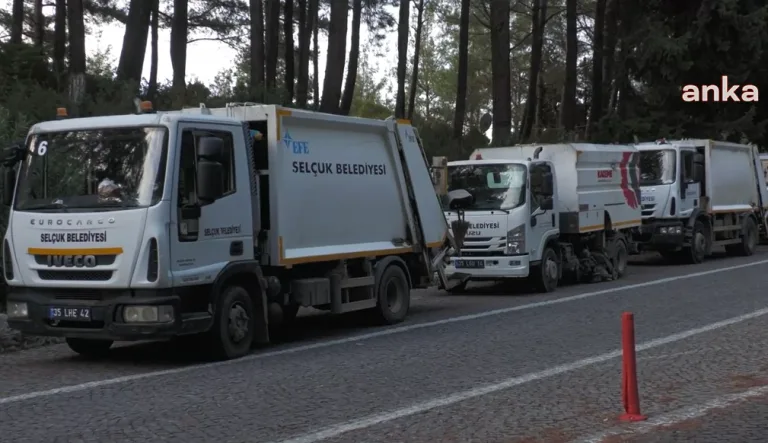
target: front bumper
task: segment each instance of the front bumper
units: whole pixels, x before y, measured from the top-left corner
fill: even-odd
[[[651,250],[672,249],[681,247],[686,245],[685,233],[686,227],[681,220],[644,220],[642,226],[638,228],[636,239],[642,245],[642,249]]]
[[[188,318],[181,313],[181,299],[169,289],[161,290],[139,290],[123,289],[119,290],[87,289],[31,288],[9,287],[8,302],[23,302],[27,304],[28,318],[8,318],[8,327],[30,335],[73,338],[100,339],[118,341],[133,341],[163,338],[205,331],[210,328],[212,321],[210,316],[196,316]],[[174,321],[165,323],[125,323],[122,319],[122,307],[132,305],[171,305],[174,309]],[[91,321],[53,321],[48,318],[49,307],[74,308],[89,308],[91,312]]]
[[[448,278],[453,274],[471,275],[470,280],[500,280],[510,278],[524,278],[529,276],[529,255],[519,255],[517,256],[469,257],[452,257],[450,265],[447,265],[445,271]],[[476,268],[458,267],[455,265],[457,260],[482,260],[484,263],[484,268]]]

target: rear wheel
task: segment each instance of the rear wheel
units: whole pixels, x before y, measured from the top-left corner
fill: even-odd
[[[754,254],[759,240],[759,235],[757,226],[752,217],[748,217],[744,222],[743,231],[740,244],[726,245],[726,251],[729,255],[750,256]]]
[[[377,284],[376,289],[377,305],[375,309],[376,318],[378,323],[387,324],[394,324],[402,322],[406,317],[408,313],[410,305],[410,287],[407,276],[402,268],[391,263],[382,274]]]
[[[107,340],[88,339],[76,338],[67,338],[66,342],[70,349],[81,355],[93,358],[96,357],[104,357],[108,354],[110,349],[113,344],[113,341]]]
[[[232,359],[241,357],[247,354],[251,348],[255,326],[255,319],[253,303],[249,293],[241,286],[233,285],[225,289],[216,313],[213,326],[208,334],[209,344],[209,349],[213,357],[220,359]]]
[[[531,274],[532,281],[537,290],[542,293],[554,292],[557,288],[560,273],[559,270],[559,261],[556,253],[551,247],[547,246],[542,255],[541,263],[533,268]]]

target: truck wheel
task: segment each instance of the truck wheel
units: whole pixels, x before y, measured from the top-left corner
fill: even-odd
[[[220,359],[232,359],[242,357],[248,353],[252,345],[255,326],[255,317],[253,303],[249,293],[240,286],[234,285],[226,288],[223,293],[217,310],[215,314],[214,323],[209,333],[209,349],[213,357]]]
[[[741,243],[726,246],[726,251],[728,255],[749,256],[754,255],[758,241],[758,229],[752,217],[745,218],[743,233],[741,239]]]
[[[532,269],[531,276],[533,280],[533,283],[537,290],[542,293],[547,293],[555,291],[558,285],[559,275],[560,276],[558,259],[557,255],[551,247],[546,247],[542,255],[541,263]]]
[[[113,341],[107,340],[85,339],[79,338],[67,338],[66,342],[71,350],[81,355],[92,358],[101,357],[108,355],[110,349],[113,344]]]
[[[406,318],[410,305],[410,290],[407,276],[403,270],[397,265],[389,265],[382,274],[376,287],[377,304],[375,311],[377,322],[388,325],[402,322]]]
[[[617,278],[620,278],[624,276],[626,272],[628,259],[628,251],[626,243],[623,239],[616,240],[614,252],[612,260],[614,269],[614,273]]]
[[[708,234],[706,227],[701,221],[696,221],[693,228],[691,242],[691,246],[684,249],[687,260],[692,264],[700,264],[705,260],[706,252],[709,248],[708,245],[709,241]]]

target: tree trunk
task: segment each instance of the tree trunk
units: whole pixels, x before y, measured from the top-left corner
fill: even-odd
[[[299,14],[299,43],[298,66],[296,90],[296,105],[301,108],[306,108],[308,100],[309,80],[309,67],[311,36],[314,23],[313,19],[317,14],[313,11],[317,9],[317,0],[310,0],[307,7],[307,0],[298,0]]]
[[[268,101],[272,103],[276,85],[278,56],[279,50],[279,34],[280,4],[280,0],[266,0],[266,30],[265,34],[266,48],[266,63],[265,61],[266,86],[268,97]]]
[[[85,32],[82,0],[68,0],[69,44],[69,95],[72,105],[70,111],[71,115],[75,117],[80,116],[82,111],[81,106],[83,101],[85,90],[86,55],[85,44]]]
[[[577,0],[566,0],[566,48],[565,75],[562,99],[560,113],[560,125],[567,133],[572,133],[575,129],[576,95],[578,71],[577,70],[578,43],[577,36]]]
[[[284,40],[285,50],[284,54],[285,68],[285,96],[283,101],[285,105],[293,103],[294,94],[295,72],[294,65],[295,57],[295,53],[293,29],[293,0],[284,0]]]
[[[395,117],[400,119],[405,118],[405,84],[407,72],[407,55],[409,39],[410,22],[409,18],[410,0],[400,0],[398,27],[398,52],[397,75],[397,87],[395,113]]]
[[[331,5],[329,29],[326,70],[324,78],[322,96],[320,107],[320,112],[333,113],[339,113],[339,109],[346,54],[346,45],[348,4],[347,0],[331,0]]]
[[[465,117],[468,73],[468,54],[469,32],[470,4],[470,0],[461,0],[460,24],[459,35],[459,55],[456,102],[453,126],[453,138],[461,145],[463,134]]]
[[[173,79],[172,84],[174,108],[181,109],[185,103],[186,85],[187,38],[188,34],[188,0],[174,0],[174,13],[171,26],[170,47],[171,62],[173,71]]]
[[[160,0],[152,0],[151,11],[151,21],[150,25],[151,43],[151,57],[147,96],[150,101],[154,101],[157,93],[158,83],[157,81],[159,56],[158,45],[159,21],[159,6]]]
[[[617,44],[619,5],[619,0],[608,0],[606,8],[605,38],[605,42],[603,55],[604,59],[603,74],[603,108],[610,112],[609,106],[611,99],[611,95],[612,85],[615,80],[615,74],[614,69]]]
[[[596,6],[594,30],[593,53],[592,92],[592,99],[590,105],[590,112],[588,126],[587,137],[591,138],[594,134],[597,125],[603,114],[603,60],[604,32],[606,0],[596,0]]]
[[[492,114],[493,118],[492,131],[492,143],[496,146],[502,146],[508,144],[511,133],[511,95],[510,50],[510,2],[506,0],[491,0],[490,4],[491,36],[492,96]]]
[[[319,108],[320,100],[319,75],[319,30],[318,21],[319,8],[315,8],[313,19],[313,50],[314,54],[313,63],[313,104],[316,110]]]
[[[34,0],[35,26],[34,31],[35,41],[35,45],[40,48],[42,48],[44,44],[45,38],[45,17],[43,13],[43,0]]]
[[[545,128],[546,123],[545,120],[545,112],[546,86],[542,75],[539,75],[538,81],[537,100],[535,116],[534,129],[535,129],[534,133],[538,136],[542,133]]]
[[[629,2],[625,1],[621,4],[619,12],[620,20],[619,33],[620,39],[616,78],[611,96],[611,101],[610,108],[614,109],[620,119],[626,119],[628,103],[628,96],[631,86],[629,82],[627,63],[628,62],[630,45],[629,41],[632,28],[631,18],[629,15]]]
[[[537,99],[538,77],[541,71],[544,28],[546,18],[547,0],[534,0],[532,26],[532,45],[528,87],[528,91],[523,118],[520,137],[520,141],[527,140],[531,135],[535,118]]]
[[[146,50],[152,7],[151,2],[146,0],[131,0],[130,3],[128,17],[126,23],[122,48],[117,70],[117,79],[121,81],[128,81],[138,83],[141,81]]]
[[[66,0],[56,0],[55,7],[54,30],[54,40],[53,55],[55,74],[57,79],[59,91],[63,88],[63,81],[65,74],[66,44],[67,35],[66,34],[67,12]]]
[[[250,62],[249,73],[250,79],[251,95],[257,102],[264,102],[265,77],[264,67],[265,61],[263,0],[250,0]]]
[[[21,44],[22,42],[24,26],[24,0],[13,0],[12,9],[12,16],[11,31],[10,44]]]
[[[409,97],[407,115],[407,119],[412,120],[415,110],[415,103],[418,90],[418,76],[420,59],[421,45],[421,41],[424,21],[423,16],[425,4],[425,0],[419,0],[417,7],[417,19],[415,37],[414,55],[413,57],[411,78],[409,92]]]
[[[357,73],[360,49],[360,34],[362,7],[362,0],[353,0],[353,11],[351,37],[349,58],[346,78],[340,108],[340,113],[344,115],[349,115],[354,95],[357,77]]]

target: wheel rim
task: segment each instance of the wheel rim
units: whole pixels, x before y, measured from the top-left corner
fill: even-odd
[[[233,343],[239,343],[247,336],[249,329],[249,325],[250,319],[246,309],[241,303],[237,302],[231,305],[229,312],[228,331],[229,337]]]
[[[401,295],[401,289],[399,283],[394,279],[390,279],[387,284],[385,290],[388,309],[392,312],[397,312],[401,309],[403,302]]]
[[[694,239],[694,250],[697,257],[702,256],[706,248],[706,239],[702,232],[696,232]]]
[[[557,263],[552,257],[548,257],[545,263],[544,270],[545,278],[549,283],[556,282],[558,277],[558,270]]]

